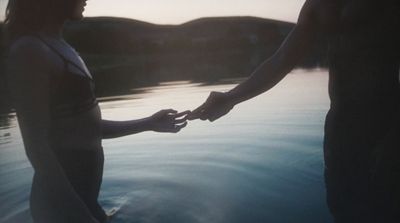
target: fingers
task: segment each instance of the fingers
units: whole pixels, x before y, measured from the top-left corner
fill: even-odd
[[[184,116],[186,116],[192,113],[191,112],[190,110],[186,110],[186,111],[174,114],[174,118],[178,118]]]
[[[194,120],[199,118],[201,114],[205,109],[206,105],[207,102],[204,103],[191,112],[188,116],[188,120]]]
[[[177,125],[175,126],[176,132],[180,132],[179,131],[187,126],[188,122],[184,122],[183,124],[179,125]]]
[[[164,109],[159,111],[153,115],[151,116],[155,119],[159,119],[165,117],[166,117],[171,114],[176,114],[177,112],[176,110],[172,109]]]
[[[214,107],[223,104],[223,100],[225,96],[225,94],[221,92],[218,92],[212,91],[206,101],[200,106],[194,110],[192,112],[188,117],[188,120],[192,120],[197,119],[206,120],[210,118],[210,113],[212,113],[213,106]]]
[[[208,99],[207,101],[200,106],[194,110],[192,112],[189,116],[188,114],[188,120],[193,120],[198,119],[205,120],[208,115],[207,113],[208,113],[210,109],[213,105],[212,103],[213,103],[211,99]]]
[[[192,112],[188,110],[183,112],[177,113],[172,113],[174,114],[168,113],[167,115],[167,119],[171,121],[174,124],[179,124],[184,122],[187,121],[187,116]],[[179,117],[184,117],[182,118]],[[170,112],[169,110],[168,112]]]
[[[187,117],[183,117],[185,118],[178,119],[174,119],[173,122],[175,124],[180,124],[186,122],[188,120]]]
[[[189,110],[186,111],[178,113],[175,115],[174,116],[174,123],[176,124],[180,124],[186,122],[188,119],[188,117],[191,113],[191,111]],[[179,117],[184,117],[180,119],[176,119]]]
[[[199,115],[199,119],[203,121],[207,120],[209,117],[209,112],[205,113],[207,112],[203,112]]]
[[[176,110],[172,109],[164,109],[160,111],[160,113],[165,114],[174,114],[178,113]]]
[[[162,132],[177,133],[182,129],[186,127],[188,123],[186,120],[185,122],[184,122],[181,124],[176,124],[168,128],[161,129],[160,131]]]
[[[192,120],[199,119],[205,120],[201,118],[205,115],[203,113],[211,106],[213,99],[215,95],[215,92],[211,92],[206,101],[194,110],[192,112],[189,116],[188,114],[188,120]]]
[[[231,110],[233,106],[231,106],[224,101],[225,97],[225,94],[220,92],[211,92],[209,96],[205,102],[201,105],[191,112],[192,111],[186,111],[178,113],[176,110],[170,109],[166,109],[161,111],[167,119],[169,123],[178,126],[171,132],[176,132],[183,128],[187,125],[187,120],[196,120],[194,119],[208,120],[212,122],[218,119],[226,114]]]
[[[177,113],[179,112],[173,109],[163,109],[158,112],[154,115],[152,116],[156,118],[155,120],[156,126],[153,131],[160,132],[165,132],[176,133],[180,131],[183,128],[187,126],[187,116],[192,112],[188,110],[183,112]]]
[[[169,115],[174,118],[178,118],[186,115],[188,115],[192,112],[189,110],[187,110],[183,112],[177,113],[179,112],[173,109],[165,109],[160,111],[156,114],[165,115]]]
[[[208,116],[208,120],[211,122],[213,122],[221,117],[227,113],[223,111],[218,111],[216,112],[215,112]]]

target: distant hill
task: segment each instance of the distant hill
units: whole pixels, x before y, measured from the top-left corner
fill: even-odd
[[[251,17],[228,17],[202,18],[179,25],[158,25],[130,19],[106,17],[93,17],[77,22],[70,22],[65,25],[64,35],[67,41],[76,48],[87,63],[95,79],[97,88],[97,95],[102,96],[123,93],[136,86],[140,86],[154,84],[160,81],[181,80],[211,81],[223,78],[248,76],[260,63],[273,54],[293,27],[294,24],[285,22]],[[300,65],[308,67],[313,66],[322,66],[322,51],[318,46],[314,53]]]
[[[205,44],[210,44],[209,48],[223,48],[220,44],[223,40],[227,46],[233,43],[245,44],[246,42],[255,45],[262,43],[267,43],[272,44],[279,40],[291,30],[293,24],[282,22],[251,17],[223,17],[198,19],[181,25],[157,25],[129,19],[112,18],[104,17],[98,17],[96,18],[88,18],[79,22],[73,22],[66,25],[65,30],[65,36],[74,46],[84,53],[122,53],[155,52],[155,50],[194,50],[199,47],[204,47]]]
[[[273,54],[293,27],[294,24],[285,22],[251,17],[222,17],[198,19],[181,25],[157,25],[140,21],[128,19],[103,17],[97,17],[67,24],[65,30],[65,37],[82,55],[96,77],[99,94],[107,94],[117,88],[124,90],[123,86],[132,84],[143,85],[157,81],[188,79],[201,80],[216,80],[222,78],[247,76],[264,60]],[[306,67],[321,66],[320,49],[301,65]]]

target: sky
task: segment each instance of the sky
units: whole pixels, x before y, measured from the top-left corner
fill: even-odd
[[[88,0],[84,16],[108,16],[125,17],[153,23],[160,24],[180,24],[195,19],[203,17],[226,16],[254,16],[264,18],[268,18],[286,21],[295,22],[297,18],[300,9],[305,0]],[[2,21],[4,17],[4,13],[8,0],[0,0],[0,17]]]

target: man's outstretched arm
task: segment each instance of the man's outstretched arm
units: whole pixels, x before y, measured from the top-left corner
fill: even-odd
[[[317,17],[315,11],[315,1],[307,1],[301,11],[298,22],[274,55],[261,64],[252,74],[249,78],[228,92],[226,93],[216,92],[212,92],[206,102],[192,112],[188,119],[199,119],[213,121],[226,114],[237,104],[247,100],[269,90],[283,79],[297,64],[307,53],[311,47],[315,39],[317,33],[318,27]]]

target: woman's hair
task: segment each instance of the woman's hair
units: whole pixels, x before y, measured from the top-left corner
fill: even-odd
[[[65,18],[68,2],[74,1],[72,0],[9,0],[6,10],[6,16],[4,21],[6,38],[8,44],[17,38],[22,35],[28,35],[36,32],[42,28],[47,22],[52,20]]]

